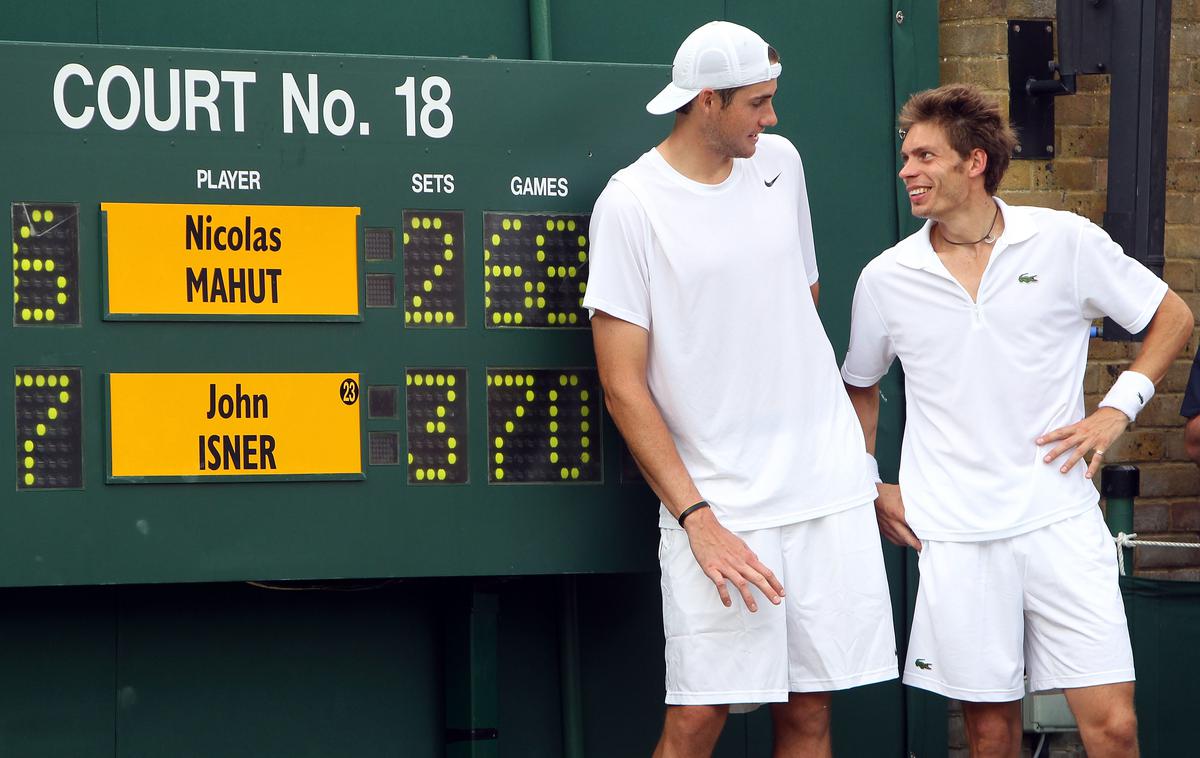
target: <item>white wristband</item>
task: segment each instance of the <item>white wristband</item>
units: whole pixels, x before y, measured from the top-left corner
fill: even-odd
[[[1121,411],[1133,422],[1138,414],[1153,397],[1155,390],[1154,383],[1146,376],[1140,373],[1132,371],[1124,371],[1119,376],[1109,391],[1099,404],[1099,407],[1111,407]]]
[[[878,465],[876,458],[871,453],[866,453],[868,472],[873,478],[873,482],[876,484],[882,483]]]

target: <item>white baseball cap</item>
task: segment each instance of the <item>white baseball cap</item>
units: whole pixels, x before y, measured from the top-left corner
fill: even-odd
[[[675,56],[672,67],[672,81],[646,105],[646,110],[656,116],[671,113],[688,102],[704,89],[728,89],[766,81],[779,77],[782,65],[769,62],[768,45],[758,34],[747,28],[730,22],[712,21],[696,29],[684,40]]]

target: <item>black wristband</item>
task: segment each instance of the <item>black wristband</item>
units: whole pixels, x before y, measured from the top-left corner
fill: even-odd
[[[681,528],[684,526],[685,519],[694,512],[702,508],[707,508],[711,507],[706,501],[701,500],[682,511],[677,520]]]

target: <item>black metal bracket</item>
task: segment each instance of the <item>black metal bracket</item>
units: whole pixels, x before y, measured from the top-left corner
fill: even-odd
[[[1056,96],[1075,93],[1077,75],[1108,73],[1112,56],[1114,9],[1110,0],[1058,0],[1056,5],[1059,55],[1055,58],[1055,25],[1048,20],[1010,20],[1008,24],[1010,104],[1010,121],[1018,133],[1020,145],[1015,158],[1046,159],[1054,156],[1054,100]]]
[[[1021,141],[1014,158],[1048,159],[1054,156],[1054,100],[1057,95],[1075,93],[1076,76],[1102,73],[1110,75],[1108,171],[1104,228],[1125,252],[1161,276],[1163,269],[1163,240],[1165,209],[1166,135],[1172,0],[1057,0],[1058,62],[1054,62],[1054,25],[1048,21],[1011,20],[1009,26],[1010,120]],[[1132,335],[1107,318],[1102,336],[1106,340],[1137,340],[1142,335]]]
[[[1053,23],[1043,20],[1009,20],[1008,25],[1010,108],[1010,122],[1017,133],[1018,141],[1014,158],[1023,159],[1048,159],[1053,157],[1055,148],[1054,117],[1055,95],[1074,94],[1076,85],[1074,74],[1053,79],[1057,66],[1054,60],[1054,44]]]

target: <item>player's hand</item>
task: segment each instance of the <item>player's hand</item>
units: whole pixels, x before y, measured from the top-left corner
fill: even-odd
[[[693,512],[684,522],[692,552],[700,568],[715,585],[722,602],[727,607],[731,607],[732,601],[727,583],[732,583],[751,612],[757,611],[757,604],[750,587],[756,587],[775,605],[781,604],[784,588],[771,570],[763,564],[745,542],[720,524],[709,507]]]
[[[890,542],[899,546],[908,546],[920,551],[922,547],[921,543],[905,520],[905,511],[899,485],[893,484],[878,484],[878,496],[875,502],[876,513],[880,531]]]
[[[1126,429],[1131,420],[1121,411],[1110,407],[1101,407],[1089,416],[1074,424],[1062,427],[1039,437],[1034,441],[1040,446],[1062,441],[1044,457],[1044,463],[1051,463],[1068,451],[1072,451],[1059,470],[1065,475],[1089,452],[1093,454],[1084,476],[1090,479],[1103,464],[1104,454]]]

